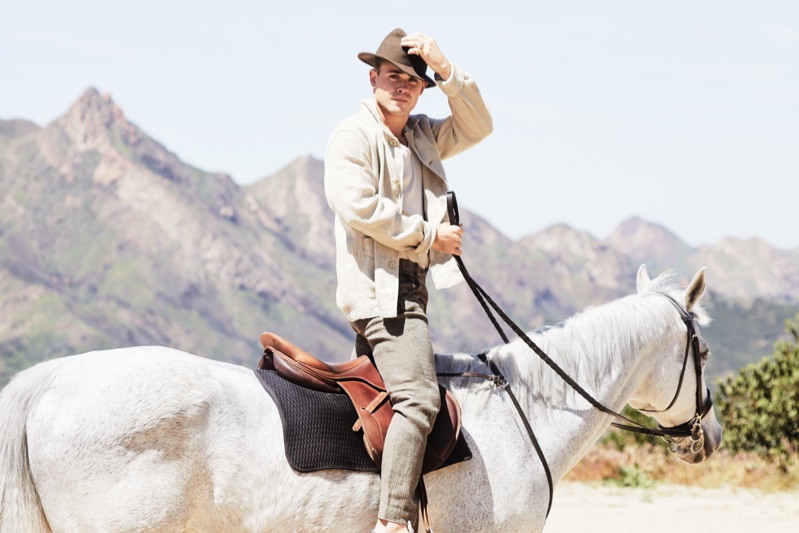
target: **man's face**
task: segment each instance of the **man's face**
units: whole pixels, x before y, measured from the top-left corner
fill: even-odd
[[[409,117],[425,87],[425,82],[404,72],[390,62],[385,62],[380,66],[379,71],[374,70],[370,71],[370,80],[373,88],[377,103],[385,115]]]

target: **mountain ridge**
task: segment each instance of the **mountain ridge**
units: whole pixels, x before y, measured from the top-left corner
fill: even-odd
[[[22,119],[0,121],[0,314],[13,318],[0,324],[0,371],[11,372],[47,357],[134,344],[163,344],[219,359],[254,365],[260,350],[257,339],[261,330],[270,329],[331,360],[348,358],[353,334],[336,308],[332,216],[323,194],[323,162],[305,154],[271,176],[245,186],[237,185],[227,173],[202,171],[182,160],[130,121],[108,95],[89,88],[64,114],[42,128]],[[665,228],[636,216],[622,222],[606,240],[560,223],[514,241],[467,209],[462,209],[467,264],[472,274],[508,313],[529,329],[559,321],[582,309],[633,292],[637,265],[646,262],[653,275],[668,267],[687,277],[707,264],[712,303],[746,336],[727,346],[724,333],[719,340],[735,356],[718,367],[725,371],[768,354],[768,344],[782,334],[781,322],[799,307],[799,251],[783,252],[763,241],[729,238],[709,246],[690,247]],[[432,290],[429,307],[434,346],[440,351],[481,351],[499,339],[465,284],[442,293]],[[750,330],[742,329],[747,313],[758,315]]]

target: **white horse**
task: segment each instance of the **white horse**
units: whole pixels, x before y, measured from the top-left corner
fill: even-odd
[[[252,370],[161,347],[136,347],[89,353],[47,361],[19,373],[0,395],[0,532],[341,532],[366,533],[375,522],[380,488],[377,474],[334,470],[299,474],[286,463],[279,413]],[[532,334],[531,338],[595,398],[617,412],[628,403],[639,409],[666,409],[678,388],[686,342],[686,327],[673,303],[660,293],[668,293],[696,315],[702,325],[709,320],[697,303],[705,288],[704,269],[697,274],[685,292],[677,291],[666,275],[650,281],[643,265],[638,274],[638,294],[581,312],[558,327]],[[449,377],[447,384],[462,403],[464,433],[474,458],[426,475],[430,515],[437,532],[536,532],[544,529],[549,490],[541,463],[506,392],[487,381]],[[611,421],[571,389],[524,344],[518,340],[489,351],[488,356],[504,374],[537,436],[555,482],[564,476],[601,436]],[[696,386],[706,395],[705,383],[688,370],[673,406],[653,415],[662,426],[679,426],[694,417]],[[700,463],[720,445],[722,430],[712,409],[702,419],[705,445],[692,449],[690,437],[673,443],[681,459]],[[487,372],[486,364],[469,355],[438,356],[438,370]],[[702,341],[701,358],[708,357],[707,345]]]

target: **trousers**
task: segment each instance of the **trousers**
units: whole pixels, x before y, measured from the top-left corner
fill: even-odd
[[[385,383],[394,414],[385,439],[381,468],[381,488],[378,518],[403,524],[409,520],[414,522],[418,512],[416,489],[420,478],[427,439],[440,408],[440,396],[426,312],[428,294],[425,281],[427,271],[410,261],[400,260],[398,316],[391,318],[375,317],[356,321],[351,324],[356,333],[355,347],[357,355],[370,355]]]

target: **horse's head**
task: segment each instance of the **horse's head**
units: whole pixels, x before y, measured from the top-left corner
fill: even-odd
[[[669,448],[683,460],[692,463],[704,462],[720,445],[722,440],[722,428],[715,415],[710,392],[705,383],[703,370],[710,353],[709,344],[700,336],[699,325],[706,325],[710,321],[698,304],[705,291],[705,268],[701,268],[682,295],[670,295],[665,292],[660,293],[673,304],[675,326],[666,328],[667,338],[658,345],[660,353],[655,355],[657,361],[653,369],[630,401],[630,405],[653,417],[664,431],[673,431],[674,435],[666,437],[669,442]],[[650,279],[646,268],[643,264],[638,271],[637,286],[638,293],[659,292]]]

